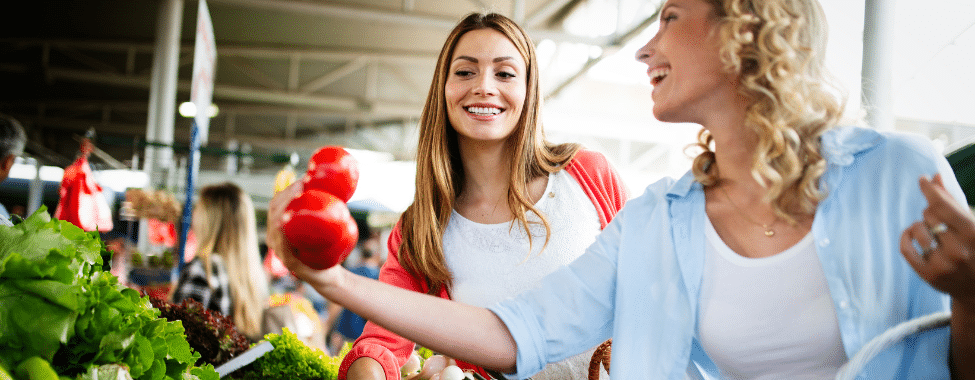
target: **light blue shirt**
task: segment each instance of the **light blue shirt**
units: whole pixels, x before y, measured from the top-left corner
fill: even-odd
[[[9,219],[9,214],[6,209],[1,203],[0,205],[0,225],[7,226],[11,226],[12,224],[10,220]]]
[[[516,378],[525,378],[542,369],[546,363],[562,360],[613,337],[611,378],[682,379],[695,364],[706,376],[718,378],[718,371],[700,346],[697,323],[705,253],[705,200],[701,185],[688,173],[676,182],[669,177],[650,185],[642,196],[630,200],[582,257],[546,278],[539,287],[489,308],[505,323],[518,345]],[[920,218],[926,203],[917,181],[920,176],[941,173],[948,190],[962,203],[965,198],[946,159],[923,137],[844,126],[825,133],[821,140],[828,167],[821,181],[828,195],[818,206],[812,228],[815,245],[832,297],[846,354],[851,358],[867,341],[903,321],[950,309],[950,299],[920,279],[899,252],[901,232]],[[860,375],[865,379],[948,379],[948,328],[943,328],[912,337],[878,355]]]

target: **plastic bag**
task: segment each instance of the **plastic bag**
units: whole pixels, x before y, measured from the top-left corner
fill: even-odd
[[[113,221],[109,205],[102,193],[102,188],[95,181],[86,156],[82,154],[73,164],[66,168],[59,189],[60,200],[55,211],[55,218],[67,221],[87,231],[95,231],[106,232],[113,229]]]

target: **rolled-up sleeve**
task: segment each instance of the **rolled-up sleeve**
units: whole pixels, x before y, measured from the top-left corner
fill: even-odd
[[[608,339],[612,335],[616,269],[616,251],[619,239],[619,218],[605,228],[603,232],[584,254],[572,263],[547,276],[538,286],[518,296],[507,299],[488,308],[507,326],[517,346],[517,373],[506,375],[516,378],[527,378],[542,370],[547,363],[559,361],[585,351]]]

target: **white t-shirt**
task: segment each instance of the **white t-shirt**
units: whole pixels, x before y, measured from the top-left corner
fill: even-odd
[[[545,227],[540,224],[530,224],[533,237],[530,254],[527,234],[519,223],[482,224],[471,221],[454,211],[444,233],[443,246],[447,266],[453,276],[453,284],[449,292],[454,300],[468,304],[485,307],[534,287],[544,276],[569,263],[585,252],[586,248],[594,242],[601,229],[595,206],[573,177],[563,170],[549,175],[545,193],[534,206],[547,217],[551,230],[551,236],[543,252],[542,248],[545,244]],[[588,372],[588,366],[592,350],[551,365],[532,379],[586,379]],[[528,221],[538,221],[537,216],[528,211]],[[566,310],[565,313],[584,313],[584,310]]]
[[[782,379],[833,379],[841,366],[847,361],[835,312],[822,268],[814,246],[811,232],[794,246],[774,256],[755,259],[743,257],[730,249],[720,238],[708,219],[706,234],[706,256],[700,304],[699,332],[702,346],[726,378],[763,380]]]

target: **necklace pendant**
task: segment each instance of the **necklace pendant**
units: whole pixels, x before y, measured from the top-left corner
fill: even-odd
[[[774,231],[770,229],[766,229],[765,233],[764,231],[765,236],[769,237],[769,238],[773,237],[775,233]]]

